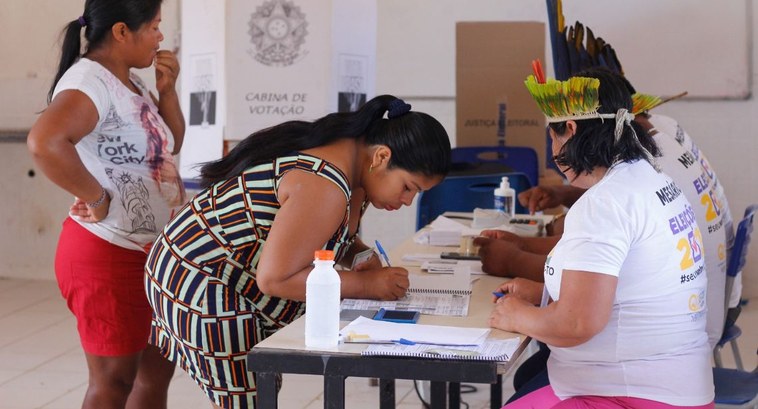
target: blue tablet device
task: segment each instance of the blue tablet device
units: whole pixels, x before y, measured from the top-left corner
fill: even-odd
[[[390,310],[381,308],[372,319],[379,320],[400,323],[416,323],[420,317],[420,313],[418,311],[404,310]]]

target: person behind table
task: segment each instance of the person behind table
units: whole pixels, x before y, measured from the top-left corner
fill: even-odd
[[[662,149],[662,155],[656,160],[662,170],[674,179],[693,205],[699,225],[709,227],[703,229],[706,264],[706,271],[708,275],[707,320],[706,326],[711,347],[715,346],[724,330],[726,256],[733,243],[734,233],[730,211],[723,187],[704,155],[674,119],[659,114],[651,115],[647,112],[666,101],[656,97],[637,93],[624,75],[622,66],[613,47],[599,37],[595,37],[587,26],[584,41],[577,41],[585,27],[577,21],[573,30],[555,38],[558,49],[568,47],[570,54],[574,52],[587,58],[562,60],[562,69],[569,73],[597,67],[606,68],[621,75],[633,98],[635,119],[646,132],[651,132],[655,141]],[[499,240],[479,239],[484,271],[489,274],[512,277],[524,277],[541,282],[546,257],[560,237],[538,238],[522,238],[507,232],[491,230],[482,232],[483,236]],[[519,194],[519,201],[531,212],[563,205],[569,207],[580,197],[584,190],[570,185],[537,186]],[[517,398],[532,388],[546,384],[547,377],[544,371],[549,351],[541,345],[540,350],[523,363],[514,374],[514,387],[517,392],[510,399]],[[733,320],[739,315],[739,296],[742,286],[737,278],[731,294],[728,317]],[[564,19],[559,5],[553,11],[559,14],[558,20]],[[521,282],[519,287],[528,287],[530,282]],[[684,149],[671,143],[674,138]]]
[[[165,408],[169,383],[175,366],[162,357],[156,348],[148,345],[152,312],[145,296],[143,281],[147,251],[173,212],[185,202],[184,190],[173,157],[181,148],[184,135],[184,121],[175,87],[180,65],[172,52],[158,49],[163,36],[160,30],[161,0],[86,0],[83,15],[67,24],[58,71],[49,92],[49,105],[29,131],[28,146],[35,162],[50,180],[75,197],[61,231],[55,259],[55,273],[62,294],[75,317],[88,368],[89,381],[82,408],[124,407]],[[157,100],[130,69],[148,67],[154,64],[158,96]],[[82,30],[85,41],[84,55],[80,54]]]
[[[702,153],[690,148],[694,145],[688,135],[672,119],[659,115],[651,115],[647,112],[662,103],[661,98],[635,93],[633,97],[635,112],[639,112],[634,119],[653,137],[662,154],[655,160],[662,171],[672,177],[689,201],[694,204],[693,209],[699,225],[709,227],[702,231],[706,271],[708,279],[706,327],[711,348],[715,346],[723,332],[726,303],[725,292],[726,249],[730,247],[733,240],[733,231],[731,217],[721,184]],[[514,261],[533,258],[536,265],[542,259],[542,266],[529,268],[523,260],[514,271],[515,276],[530,274],[540,283],[545,257],[561,236],[535,239],[521,238],[501,231],[487,231],[482,234],[502,239],[495,241],[483,240],[484,247],[482,251],[485,269],[491,272],[493,267],[504,274]],[[514,374],[514,388],[516,392],[510,399],[514,400],[534,389],[546,385],[548,381],[545,371],[549,350],[542,345],[540,350],[526,360]],[[552,207],[560,205],[571,206],[585,190],[570,185],[562,186],[543,186],[530,189],[520,195],[525,207],[545,206]],[[520,250],[513,242],[526,244],[531,251]],[[630,92],[636,92],[631,84],[622,77]],[[530,283],[521,281],[519,285],[522,289]]]
[[[658,150],[652,139],[633,121],[631,96],[619,76],[604,70],[589,70],[570,78],[567,85],[553,80],[541,85],[530,75],[526,86],[548,118],[556,163],[572,185],[587,189],[566,214],[564,234],[550,254],[544,269],[545,290],[553,301],[545,306],[538,306],[541,290],[519,294],[513,281],[502,284],[497,290],[507,294],[498,299],[490,319],[490,326],[508,331],[518,332],[547,344],[551,350],[548,366],[549,385],[508,404],[506,408],[542,408],[607,407],[704,408],[713,407],[713,384],[707,335],[705,328],[705,293],[707,284],[702,253],[702,239],[691,205],[669,177],[656,171],[651,163]],[[674,191],[662,202],[659,192]],[[564,96],[563,89],[575,91]]]
[[[155,312],[153,341],[169,359],[180,364],[201,387],[217,408],[255,407],[255,377],[246,369],[245,354],[257,343],[304,314],[305,281],[311,268],[314,249],[330,249],[345,270],[340,271],[342,297],[393,300],[403,297],[409,284],[406,268],[383,266],[377,256],[349,271],[353,255],[368,248],[357,236],[360,219],[367,205],[391,211],[411,204],[415,195],[439,183],[451,166],[449,137],[439,122],[427,114],[410,111],[410,105],[390,95],[381,95],[369,101],[355,113],[333,113],[313,122],[291,121],[253,133],[220,160],[202,166],[201,175],[204,188],[169,223],[153,247],[146,268],[146,284],[149,301]]]
[[[694,209],[699,225],[708,227],[702,231],[706,257],[706,271],[708,275],[708,314],[707,325],[710,346],[714,347],[720,338],[724,327],[725,307],[726,249],[731,248],[734,237],[731,215],[723,187],[708,161],[689,136],[674,120],[666,116],[648,113],[663,102],[660,98],[635,92],[634,88],[625,77],[620,77],[633,95],[635,120],[654,140],[661,149],[661,156],[655,160],[662,171],[672,177],[690,202],[695,204]],[[546,256],[560,237],[522,238],[506,232],[489,230],[482,233],[485,237],[502,239],[497,241],[481,239],[476,243],[480,246],[484,272],[494,275],[527,278],[542,282],[542,267]],[[519,197],[523,205],[533,211],[562,205],[569,207],[578,199],[585,190],[571,185],[555,186],[538,186],[521,193]]]

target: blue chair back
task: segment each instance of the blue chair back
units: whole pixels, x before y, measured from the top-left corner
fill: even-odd
[[[735,277],[738,272],[742,270],[745,264],[747,251],[750,241],[753,228],[753,220],[756,210],[758,210],[758,203],[748,207],[743,218],[739,223],[735,235],[734,244],[731,252],[729,256],[726,273],[728,277]]]
[[[514,171],[523,173],[527,176],[530,186],[537,186],[539,179],[539,163],[537,153],[533,148],[518,146],[475,146],[471,147],[462,147],[452,148],[451,157],[453,163],[465,162],[466,163],[501,163],[509,167]]]
[[[744,217],[738,224],[734,239],[734,243],[732,248],[728,255],[726,274],[725,296],[726,309],[729,310],[729,302],[734,284],[735,278],[740,271],[742,271],[746,261],[746,257],[753,229],[753,219],[758,206],[755,204],[747,207]],[[721,349],[728,343],[731,345],[735,360],[735,364],[739,370],[743,370],[743,366],[736,339],[741,336],[742,332],[740,328],[736,323],[736,315],[735,318],[727,319],[720,339],[714,349],[713,354],[715,364],[717,368],[722,368],[722,363],[720,353]]]
[[[517,172],[481,175],[463,176],[448,176],[441,183],[430,189],[421,193],[418,198],[416,230],[420,229],[431,222],[438,216],[446,211],[471,212],[476,208],[492,209],[494,205],[494,191],[500,184],[502,176],[507,176],[511,187],[515,190],[517,194],[527,189],[531,186],[527,175]],[[525,209],[517,201],[516,206],[516,213],[526,213]]]

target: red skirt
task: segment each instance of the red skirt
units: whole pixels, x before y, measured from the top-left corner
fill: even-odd
[[[144,287],[144,267],[147,256],[144,252],[121,248],[98,237],[68,217],[64,222],[57,249],[55,261],[55,271],[59,287],[68,307],[77,319],[77,326],[82,346],[86,353],[103,356],[131,355],[144,349],[147,345],[151,327],[152,311],[147,299]]]

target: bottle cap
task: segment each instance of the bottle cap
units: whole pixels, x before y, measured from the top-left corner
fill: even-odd
[[[511,186],[509,186],[509,181],[507,176],[503,176],[501,179],[501,183],[500,188],[503,189],[507,189]]]
[[[333,261],[334,259],[334,252],[331,250],[317,250],[316,252],[315,250],[314,258],[317,260],[326,260]]]

